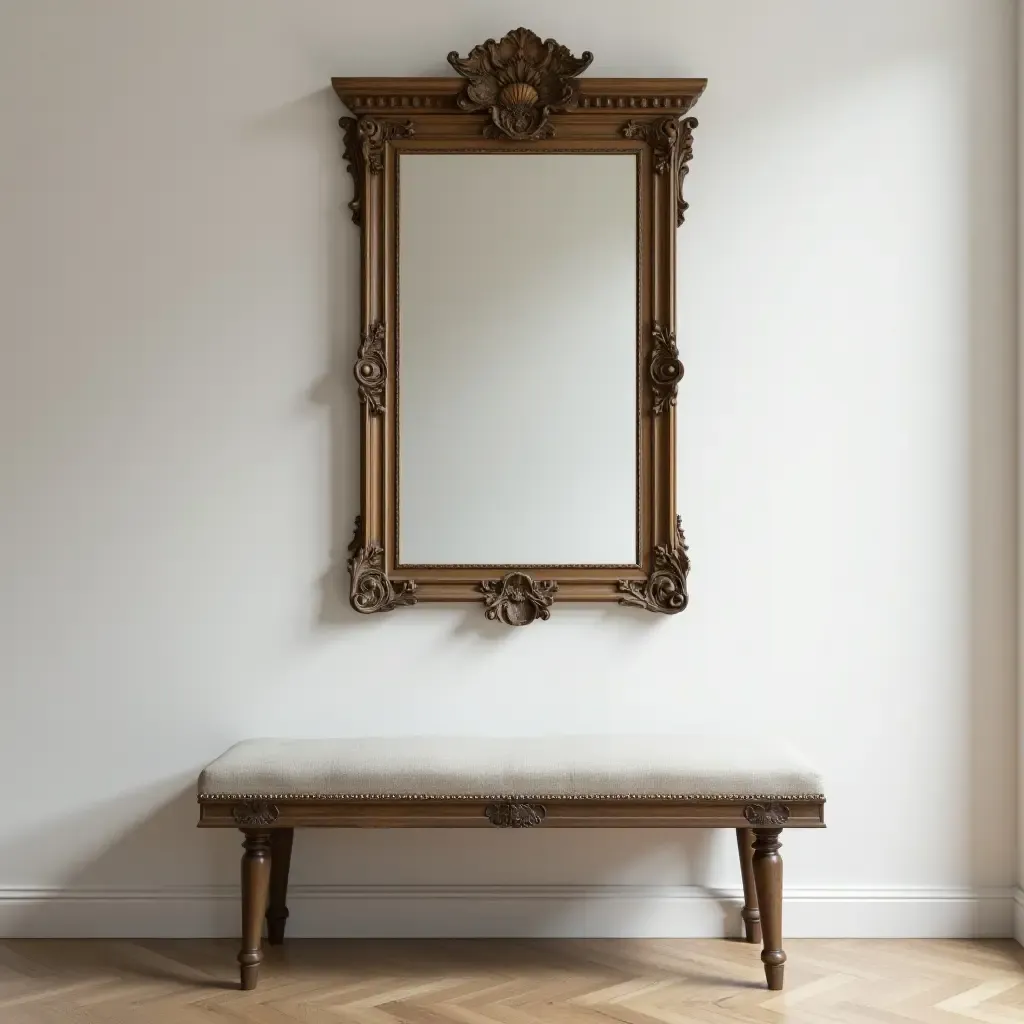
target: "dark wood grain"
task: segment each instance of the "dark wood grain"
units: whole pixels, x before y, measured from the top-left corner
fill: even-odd
[[[753,832],[748,828],[737,828],[736,832],[744,898],[744,905],[741,912],[747,943],[760,944],[762,940],[757,895],[753,870]]]
[[[782,945],[783,864],[779,853],[782,828],[755,828],[753,868],[763,935],[763,946],[761,957],[769,990],[779,990],[783,989],[784,967],[787,958]]]
[[[286,924],[289,914],[287,906],[287,894],[294,828],[275,829],[271,834],[271,865],[268,908],[266,913],[268,941],[271,945],[283,944]]]
[[[255,989],[258,979],[259,967],[263,960],[262,943],[262,929],[267,906],[271,857],[271,838],[269,830],[245,829],[244,850],[241,866],[242,902],[242,945],[237,959],[240,966],[241,989],[246,990]]]
[[[543,828],[748,828],[744,812],[750,801],[746,798],[653,797],[553,799],[543,794],[522,794],[510,798],[462,799],[456,798],[320,797],[274,796],[274,805],[278,812],[273,828],[323,827],[342,828],[491,828],[487,810],[499,800],[544,806]],[[787,799],[789,828],[824,828],[824,797],[809,795]],[[237,827],[232,811],[237,798],[211,796],[199,798],[199,828]]]

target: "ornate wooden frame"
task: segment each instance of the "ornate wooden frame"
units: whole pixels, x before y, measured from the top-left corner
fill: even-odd
[[[349,206],[362,240],[361,330],[354,371],[362,407],[361,512],[350,552],[351,604],[360,613],[382,612],[421,601],[484,601],[488,617],[514,626],[549,618],[551,601],[616,602],[666,614],[686,608],[689,558],[675,507],[675,401],[683,370],[675,340],[675,233],[687,206],[682,197],[697,119],[685,116],[705,87],[706,79],[579,79],[594,57],[586,51],[578,59],[565,47],[522,28],[473,48],[465,59],[454,52],[447,57],[460,78],[334,78],[334,91],[355,117],[341,117],[347,165],[356,190]],[[398,563],[398,395],[397,211],[399,156],[405,152],[482,152],[524,153],[628,153],[636,156],[638,179],[637,442],[637,559],[631,565],[407,565]]]

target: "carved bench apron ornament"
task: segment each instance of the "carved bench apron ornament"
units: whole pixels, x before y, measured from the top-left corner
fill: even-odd
[[[277,806],[265,800],[256,799],[237,804],[232,809],[233,818],[237,825],[246,827],[263,826],[270,825],[278,819],[279,813]]]
[[[751,804],[744,808],[744,816],[751,825],[762,827],[781,826],[787,823],[791,814],[785,805],[773,802],[762,804]]]
[[[533,827],[541,825],[546,815],[545,808],[539,804],[504,802],[490,804],[485,810],[485,814],[491,824],[497,827]]]

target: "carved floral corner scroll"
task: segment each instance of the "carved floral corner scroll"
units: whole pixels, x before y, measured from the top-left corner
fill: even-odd
[[[619,580],[618,587],[620,592],[619,605],[639,607],[647,611],[674,614],[684,610],[688,604],[687,579],[690,569],[690,563],[681,523],[681,517],[677,516],[675,539],[673,545],[657,545],[654,550],[654,567],[645,582]]]
[[[530,30],[521,27],[510,32],[499,41],[490,39],[472,49],[466,58],[460,58],[457,51],[450,52],[447,59],[455,71],[467,81],[458,100],[459,107],[468,112],[487,111],[491,119],[483,133],[490,138],[505,136],[514,140],[535,140],[551,137],[556,131],[549,118],[550,112],[572,110],[578,103],[578,85],[574,80],[593,62],[593,54],[587,50],[578,59],[564,46],[551,39],[543,40]]]
[[[669,116],[650,123],[630,119],[621,130],[626,138],[641,138],[648,142],[654,153],[654,173],[661,175],[674,172],[676,177],[677,227],[682,225],[689,204],[683,199],[683,182],[689,171],[689,163],[693,156],[693,131],[699,125],[696,117],[687,117],[680,121],[675,117]]]
[[[400,606],[417,604],[417,584],[412,580],[393,583],[386,574],[383,548],[378,544],[367,544],[363,535],[362,516],[356,516],[354,535],[349,547],[348,566],[351,578],[350,603],[354,610],[363,614],[390,611]]]
[[[342,117],[338,122],[344,133],[344,158],[347,164],[349,174],[353,177],[354,197],[348,204],[353,222],[360,226],[362,222],[362,198],[366,184],[365,174],[380,175],[384,169],[384,158],[386,143],[392,140],[415,137],[415,127],[411,121],[382,121],[366,115],[358,118]]]

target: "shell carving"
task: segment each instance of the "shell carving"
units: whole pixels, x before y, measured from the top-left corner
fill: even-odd
[[[520,105],[531,106],[537,102],[538,96],[537,90],[531,85],[525,82],[516,82],[503,88],[498,98],[502,105],[509,107]]]

